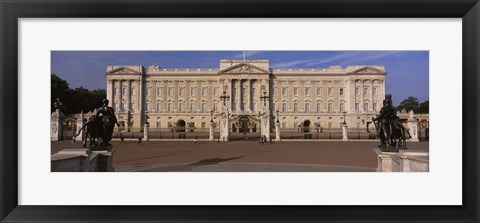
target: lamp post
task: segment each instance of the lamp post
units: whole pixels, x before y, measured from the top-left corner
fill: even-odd
[[[223,105],[226,106],[226,101],[230,99],[230,96],[226,95],[226,91],[223,91],[223,95],[221,97],[220,95],[220,100],[224,101],[223,102]]]
[[[260,99],[264,102],[264,106],[266,106],[266,102],[268,101],[270,97],[266,95],[267,93],[265,90],[263,93],[264,96],[261,96]]]

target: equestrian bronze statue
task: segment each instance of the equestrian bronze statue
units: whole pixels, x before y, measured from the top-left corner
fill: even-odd
[[[392,104],[392,100],[391,95],[386,95],[385,100],[383,100],[383,105],[378,116],[372,119],[375,125],[376,131],[381,143],[380,147],[387,149],[407,149],[406,140],[411,137],[406,128],[404,127],[399,118],[396,114],[396,109]]]

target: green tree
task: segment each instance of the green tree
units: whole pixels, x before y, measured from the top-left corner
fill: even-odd
[[[407,99],[403,100],[397,108],[398,111],[402,111],[404,108],[408,113],[411,109],[412,110],[416,113],[418,113],[419,106],[419,102],[418,99],[412,96],[409,96]]]
[[[53,104],[56,98],[60,98],[60,101],[64,104],[64,108],[63,112],[66,114],[79,113],[82,111],[86,112],[94,110],[96,108],[100,107],[102,101],[106,96],[106,91],[103,89],[90,90],[82,87],[79,87],[74,89],[70,89],[67,81],[63,80],[53,73],[51,76],[52,81],[51,88],[51,108],[53,113],[54,108]]]
[[[427,101],[422,102],[419,106],[419,108],[418,113],[427,114],[429,113],[429,99],[425,100]]]
[[[56,75],[57,74],[52,73],[51,76],[51,110],[53,113],[54,109],[54,103],[57,98],[59,98],[61,102],[65,105],[67,105],[65,103],[68,99],[68,94],[70,89],[68,84],[67,81],[63,80]]]

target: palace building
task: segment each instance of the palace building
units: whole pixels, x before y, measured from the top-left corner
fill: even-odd
[[[350,128],[364,128],[379,111],[385,96],[385,67],[377,65],[332,66],[325,68],[271,68],[268,60],[221,60],[218,68],[164,68],[157,66],[144,67],[139,65],[109,65],[106,70],[107,86],[107,97],[115,111],[122,129],[140,129],[148,123],[150,129],[166,129],[178,131],[197,131],[208,130],[210,121],[219,122],[219,112],[226,107],[229,113],[229,131],[234,132],[244,131],[255,132],[260,128],[259,113],[266,112],[271,123],[268,127],[274,129],[274,123],[279,122],[281,131],[312,131],[316,128],[331,129],[340,129],[344,120]]]

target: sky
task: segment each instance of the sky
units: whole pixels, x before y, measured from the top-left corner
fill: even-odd
[[[387,72],[385,86],[387,94],[392,94],[394,105],[398,105],[403,100],[410,96],[417,97],[420,103],[429,98],[429,51],[424,51],[245,51],[246,60],[265,59],[270,60],[270,68],[324,68],[334,65],[345,67],[349,65],[384,65]],[[142,65],[146,67],[156,65],[165,68],[219,68],[220,59],[243,59],[244,51],[51,51],[51,72],[68,82],[71,88],[83,87],[91,90],[106,88],[106,66],[111,65]]]

